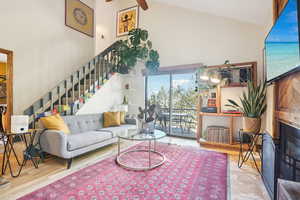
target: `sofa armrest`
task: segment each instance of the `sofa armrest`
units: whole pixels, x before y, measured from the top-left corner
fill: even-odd
[[[42,151],[46,152],[50,154],[55,155],[59,157],[66,158],[67,150],[67,136],[64,132],[55,130],[45,130],[40,136],[40,144]]]

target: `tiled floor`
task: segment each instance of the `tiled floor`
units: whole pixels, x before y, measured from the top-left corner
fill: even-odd
[[[116,155],[117,150],[116,145],[111,145],[101,149],[90,153],[75,159],[72,166],[71,170],[66,170],[65,161],[57,158],[51,158],[44,163],[40,164],[39,169],[35,169],[31,166],[28,166],[22,173],[20,177],[15,179],[11,178],[7,175],[6,176],[11,182],[9,186],[4,188],[0,188],[0,200],[11,200],[15,199],[50,183],[89,165],[90,165],[108,156]],[[226,151],[222,150],[230,155],[229,192],[232,200],[269,200],[268,196],[258,173],[249,162],[241,170],[237,166],[237,158],[238,152],[232,151]],[[186,146],[191,146],[199,148],[199,144],[194,140],[171,137],[166,137],[160,140],[162,142]],[[123,143],[123,148],[133,144]],[[0,161],[2,159],[0,153]]]

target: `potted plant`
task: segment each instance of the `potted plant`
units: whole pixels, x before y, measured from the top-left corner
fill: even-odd
[[[261,117],[266,110],[267,106],[265,101],[266,99],[266,82],[262,83],[261,83],[257,86],[255,86],[253,82],[249,81],[247,84],[247,92],[243,92],[242,97],[240,97],[241,105],[240,105],[236,102],[235,101],[230,99],[228,100],[229,104],[225,105],[234,108],[242,112],[244,116],[243,119],[243,131],[248,132],[257,133],[260,131],[261,125]]]
[[[139,131],[144,132],[146,132],[153,133],[155,128],[155,119],[157,111],[157,106],[153,104],[151,105],[150,105],[148,109],[143,109],[140,107],[139,106],[139,111],[140,113],[138,114],[139,124],[140,124]],[[147,113],[147,118],[145,118],[145,117]]]
[[[116,48],[114,52],[115,57],[115,61],[117,62],[118,67],[116,71],[122,74],[128,74],[132,68],[134,68],[138,61],[144,62],[146,69],[152,72],[156,72],[160,65],[158,52],[152,48],[152,42],[148,38],[148,30],[139,29],[134,29],[130,31],[126,40],[119,40]]]

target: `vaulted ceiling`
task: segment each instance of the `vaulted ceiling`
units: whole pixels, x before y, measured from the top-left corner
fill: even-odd
[[[208,13],[219,16],[226,17],[255,24],[260,25],[265,25],[269,23],[272,18],[272,12],[273,0],[153,0],[155,1],[185,8],[199,11]]]

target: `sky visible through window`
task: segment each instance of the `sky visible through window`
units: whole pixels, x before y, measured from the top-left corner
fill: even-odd
[[[157,75],[155,76],[149,76],[148,81],[148,94],[150,95],[154,93],[157,94],[161,88],[162,87],[168,91],[170,86],[170,76],[168,75]],[[187,74],[174,74],[172,78],[173,78],[173,87],[178,87],[178,86],[185,90],[194,89],[194,75],[193,73],[189,73]]]

